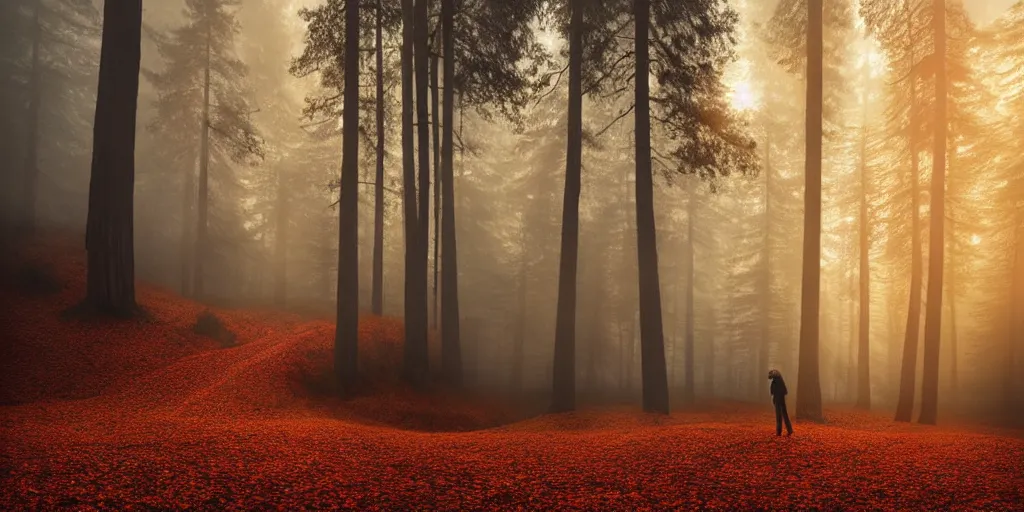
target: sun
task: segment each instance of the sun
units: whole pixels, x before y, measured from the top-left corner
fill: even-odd
[[[733,109],[739,112],[742,112],[756,109],[759,102],[757,95],[753,90],[749,81],[742,81],[734,84],[728,96]]]
[[[741,59],[733,64],[726,72],[725,81],[728,88],[726,95],[732,109],[738,112],[744,112],[757,109],[761,100],[753,84],[751,74],[751,62],[745,59]]]

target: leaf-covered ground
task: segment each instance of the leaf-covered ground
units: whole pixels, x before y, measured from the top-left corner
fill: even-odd
[[[929,427],[893,424],[886,416],[829,410],[829,425],[797,423],[794,438],[776,438],[769,408],[722,404],[699,412],[678,412],[667,418],[644,415],[631,408],[585,410],[574,414],[542,416],[490,428],[509,419],[509,410],[441,395],[419,396],[385,382],[361,399],[339,405],[317,392],[317,382],[329,361],[332,325],[269,313],[214,311],[238,337],[239,346],[224,349],[190,330],[203,307],[143,286],[139,298],[154,319],[142,322],[101,322],[60,319],[60,313],[81,296],[81,262],[64,256],[50,266],[64,289],[52,295],[28,295],[6,284],[0,294],[5,329],[0,362],[0,384],[5,406],[0,407],[0,510],[101,509],[306,509],[339,508],[366,510],[673,510],[694,508],[728,510],[1021,510],[1024,499],[1024,440],[1014,432],[958,426]],[[401,325],[392,320],[366,318],[362,334],[368,372],[378,379],[400,360]],[[27,255],[44,262],[54,248],[43,244]]]

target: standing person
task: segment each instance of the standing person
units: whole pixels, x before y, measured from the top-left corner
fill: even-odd
[[[788,412],[785,400],[788,391],[783,378],[778,370],[773,369],[769,371],[768,377],[771,382],[770,387],[770,392],[775,409],[776,419],[776,428],[777,436],[781,436],[783,420],[787,430],[787,436],[792,435],[793,431]]]

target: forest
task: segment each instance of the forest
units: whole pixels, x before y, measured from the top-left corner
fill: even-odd
[[[1024,501],[1024,54],[1024,1],[1002,0],[5,0],[0,6],[0,503],[2,509],[232,509],[478,510],[887,509],[1012,510]]]

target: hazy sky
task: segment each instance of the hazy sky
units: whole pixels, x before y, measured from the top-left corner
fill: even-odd
[[[963,0],[964,5],[975,21],[982,25],[989,23],[1013,5],[1018,0]]]

